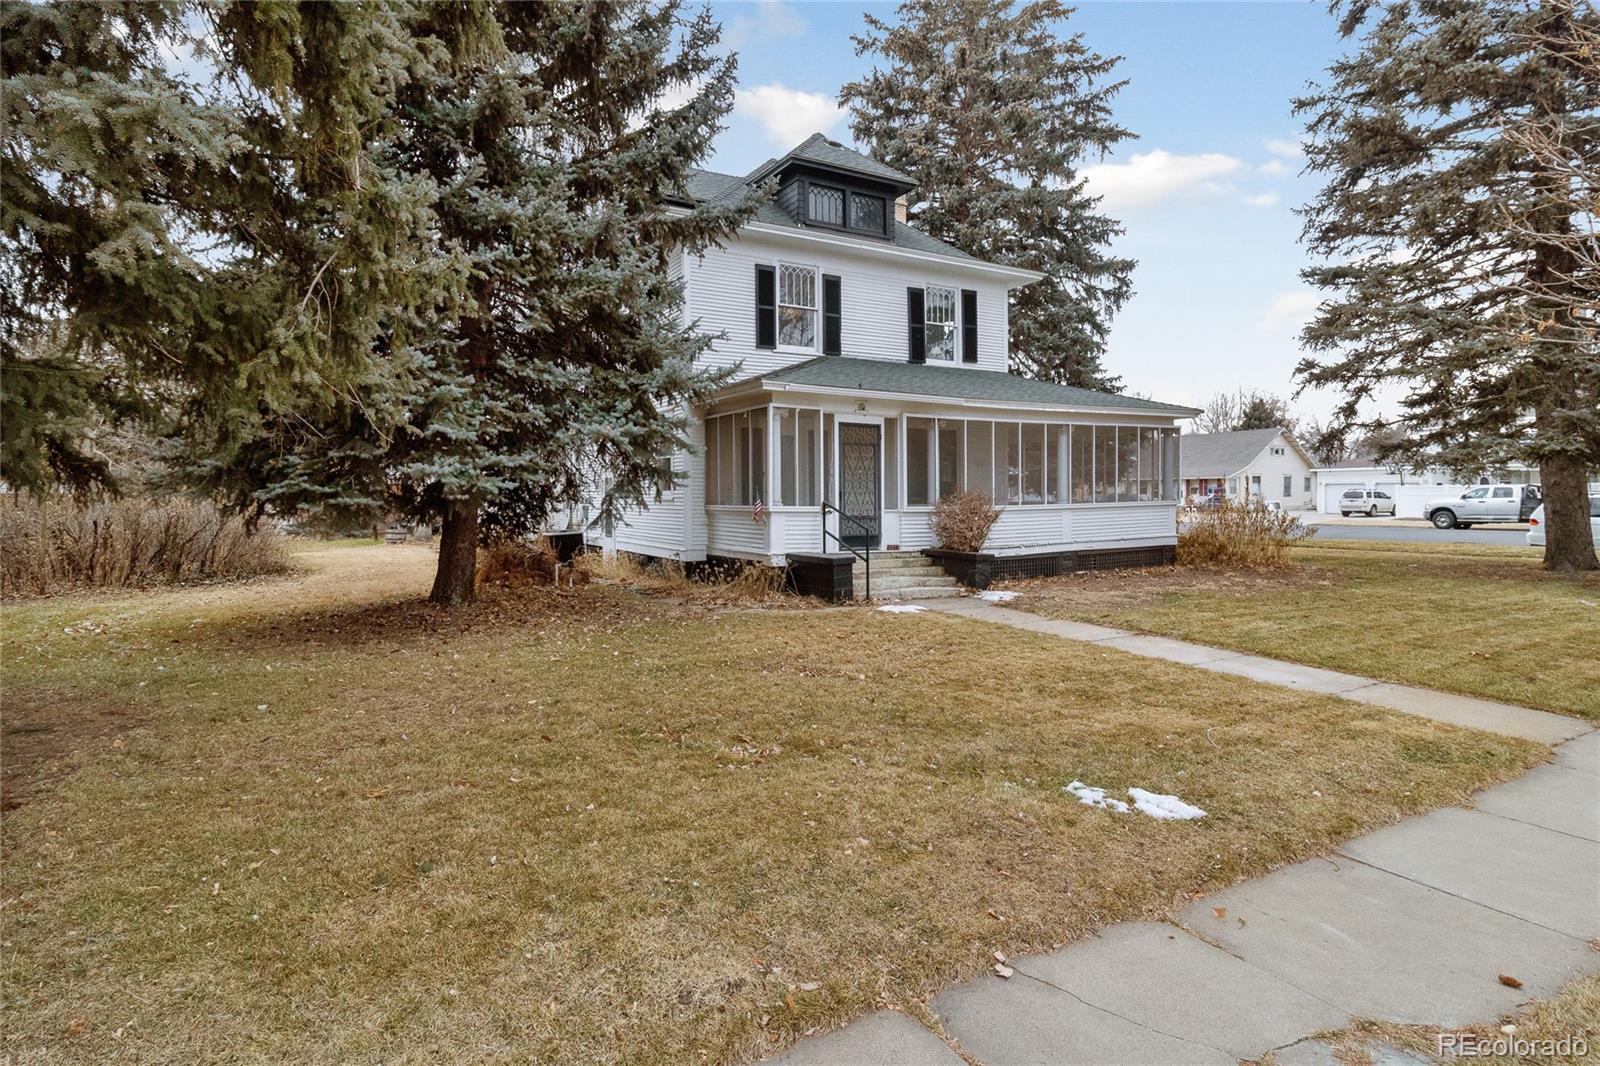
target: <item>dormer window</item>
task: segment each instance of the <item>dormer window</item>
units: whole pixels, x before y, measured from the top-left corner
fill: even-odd
[[[807,224],[884,237],[888,236],[887,220],[888,208],[885,196],[810,180],[802,179],[804,213]]]
[[[819,185],[810,185],[808,191],[809,195],[808,210],[810,220],[827,225],[844,226],[845,194],[843,190]]]
[[[884,198],[876,196],[853,193],[850,197],[850,228],[880,234],[885,232],[886,206]]]

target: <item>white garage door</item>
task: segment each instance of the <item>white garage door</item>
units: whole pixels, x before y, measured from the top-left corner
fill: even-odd
[[[1365,487],[1363,483],[1335,483],[1323,485],[1323,502],[1322,509],[1323,513],[1339,514],[1339,501],[1344,492],[1353,488],[1360,489]]]

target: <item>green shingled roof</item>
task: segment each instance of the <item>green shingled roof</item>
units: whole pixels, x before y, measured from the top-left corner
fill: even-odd
[[[955,366],[833,356],[821,356],[756,377],[762,382],[900,395],[1009,404],[1124,410],[1133,413],[1188,417],[1197,413],[1196,409],[1123,395],[1038,381],[1006,373]]]

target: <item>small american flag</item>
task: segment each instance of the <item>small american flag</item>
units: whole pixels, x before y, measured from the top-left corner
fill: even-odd
[[[761,523],[766,522],[767,510],[762,499],[758,495],[753,503],[752,512],[752,517],[754,522]]]

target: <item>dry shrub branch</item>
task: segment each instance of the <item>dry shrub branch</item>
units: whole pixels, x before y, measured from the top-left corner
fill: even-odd
[[[1282,568],[1291,565],[1290,547],[1311,535],[1311,530],[1300,523],[1297,517],[1285,511],[1271,510],[1245,502],[1223,498],[1216,506],[1195,512],[1188,527],[1179,534],[1176,559],[1180,565],[1208,569],[1261,569]]]
[[[178,499],[154,500],[143,498],[79,502],[66,498],[42,500],[10,492],[0,498],[0,594],[7,596],[49,595],[81,589],[131,587],[225,579],[241,579],[288,571],[290,563],[282,537],[273,532],[251,532],[238,517],[225,515],[209,503]]]
[[[933,508],[931,520],[933,531],[941,547],[952,551],[969,552],[981,551],[993,526],[1001,514],[988,494],[974,491],[962,491],[941,497]]]

